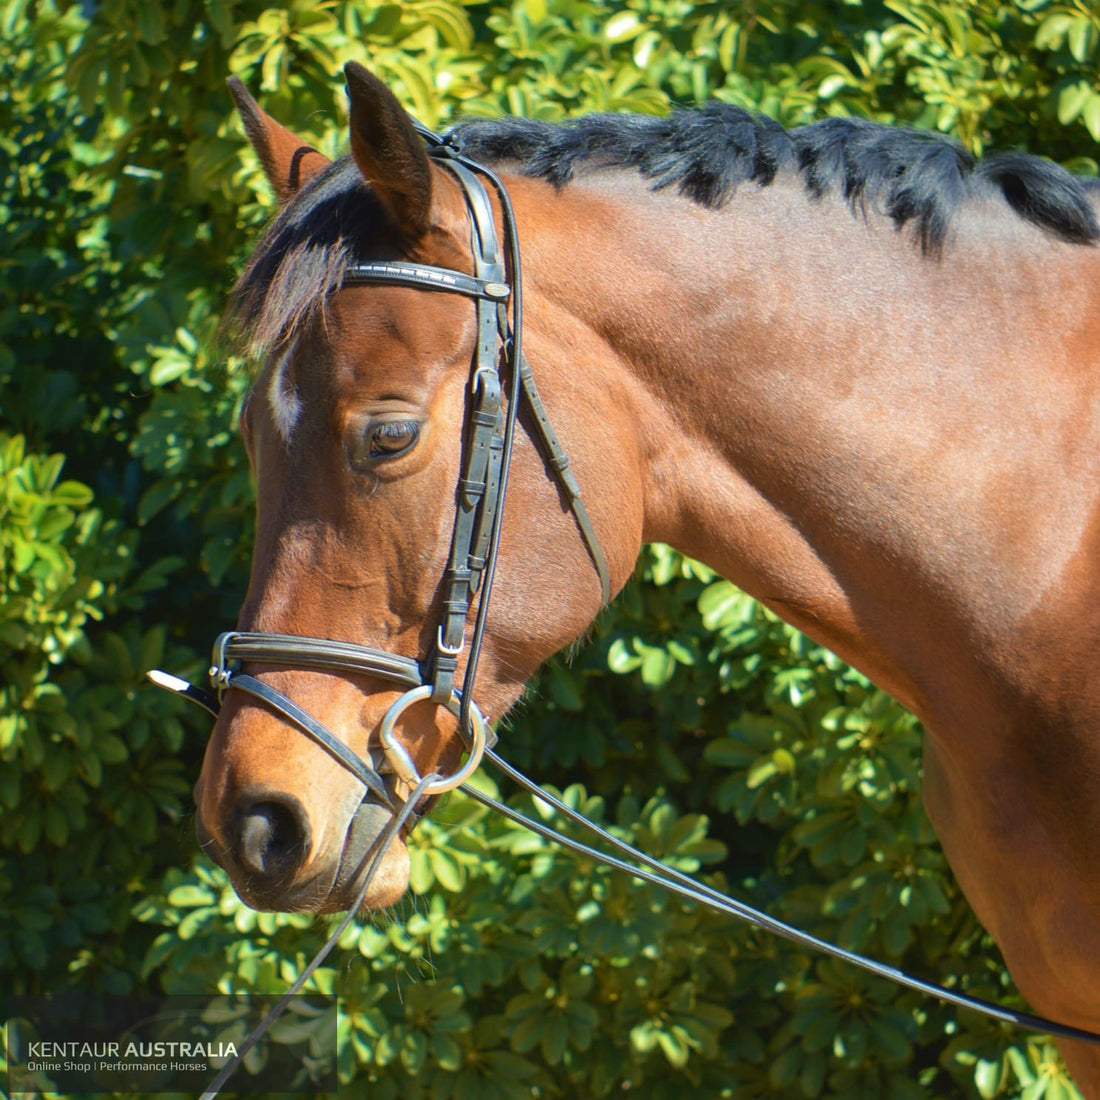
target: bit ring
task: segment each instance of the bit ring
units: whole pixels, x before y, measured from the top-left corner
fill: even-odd
[[[430,699],[434,688],[430,685],[422,685],[406,692],[393,703],[380,722],[379,736],[385,756],[396,774],[407,783],[414,785],[420,782],[421,778],[407,750],[394,736],[393,729],[397,719],[406,709],[416,703]],[[488,740],[488,724],[476,704],[471,703],[472,739],[467,760],[456,772],[433,782],[423,790],[425,795],[437,795],[458,787],[468,779],[479,765]],[[445,705],[456,717],[460,716],[461,702],[457,692],[452,692],[451,698]]]

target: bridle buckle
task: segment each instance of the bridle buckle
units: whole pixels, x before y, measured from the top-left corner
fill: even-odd
[[[230,685],[232,674],[230,663],[227,658],[227,647],[237,635],[236,631],[228,631],[219,635],[215,642],[212,657],[213,662],[208,671],[209,682],[217,693],[219,701]]]
[[[458,643],[452,646],[447,644],[444,639],[444,627],[441,623],[437,629],[437,635],[435,645],[435,649],[438,654],[449,657],[456,658],[462,653],[465,648],[466,642],[465,629]]]

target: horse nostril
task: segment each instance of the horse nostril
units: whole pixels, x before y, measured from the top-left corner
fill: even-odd
[[[276,801],[270,797],[252,804],[239,815],[237,822],[237,859],[248,871],[268,879],[287,877],[304,862],[308,854],[310,841],[308,820],[298,801],[287,796]]]

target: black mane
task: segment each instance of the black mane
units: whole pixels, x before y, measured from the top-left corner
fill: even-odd
[[[772,120],[727,103],[713,102],[697,111],[676,111],[669,117],[599,114],[556,125],[522,118],[471,121],[457,126],[452,136],[473,160],[516,162],[524,174],[547,180],[560,188],[571,181],[579,164],[636,169],[658,189],[675,185],[687,197],[712,208],[725,204],[741,182],[768,185],[780,171],[798,171],[813,197],[838,192],[854,207],[881,208],[899,227],[913,221],[924,252],[937,252],[943,245],[951,219],[961,202],[972,195],[997,193],[1023,218],[1069,243],[1087,243],[1100,239],[1100,227],[1083,182],[1049,160],[1017,152],[1002,152],[978,162],[960,143],[941,134],[887,126],[856,118],[832,118],[788,131]]]
[[[855,118],[833,118],[788,131],[774,121],[729,104],[714,102],[697,111],[676,111],[669,117],[599,114],[559,124],[520,118],[468,121],[454,128],[450,137],[472,160],[512,167],[563,188],[581,165],[638,170],[657,189],[673,186],[692,201],[720,208],[743,182],[767,186],[781,172],[799,173],[811,197],[839,193],[854,209],[882,211],[899,227],[912,223],[924,253],[941,251],[954,213],[968,197],[999,195],[1019,216],[1064,241],[1083,244],[1100,240],[1100,225],[1087,195],[1095,182],[1080,180],[1050,161],[1018,152],[1001,153],[977,162],[961,144],[940,134],[890,127]],[[237,284],[230,312],[254,353],[274,348],[319,310],[328,294],[340,286],[346,267],[377,244],[385,219],[350,158],[343,158],[310,182],[269,227]]]

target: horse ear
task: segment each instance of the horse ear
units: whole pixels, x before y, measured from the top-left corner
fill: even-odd
[[[248,138],[255,151],[280,203],[287,203],[309,179],[331,162],[299,137],[267,115],[258,105],[239,78],[231,77],[227,83]]]
[[[363,177],[370,185],[393,223],[407,240],[419,240],[431,227],[432,172],[425,148],[412,120],[393,94],[380,80],[359,64],[350,61],[345,68],[350,107],[350,142],[352,155]]]

